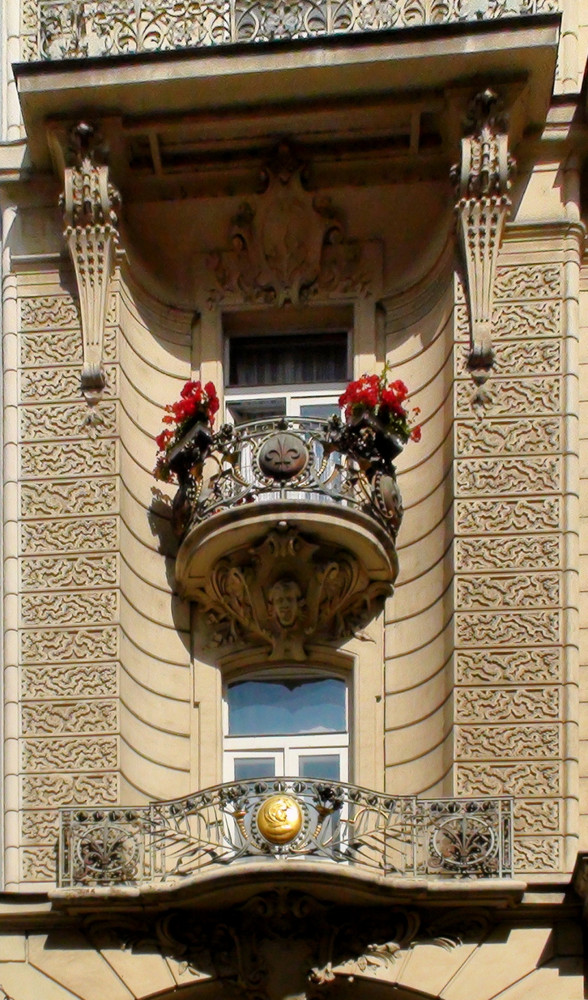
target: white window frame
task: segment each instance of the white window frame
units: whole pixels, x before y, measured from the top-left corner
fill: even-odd
[[[311,389],[309,385],[285,386],[272,386],[265,389],[258,387],[237,391],[225,389],[225,420],[230,423],[234,423],[234,417],[231,411],[231,405],[239,402],[252,402],[270,399],[285,399],[284,416],[289,417],[302,417],[301,410],[305,405],[312,405],[313,401],[321,405],[329,405],[331,413],[337,413],[339,409],[338,400],[345,388],[345,384],[341,384],[327,390],[323,388]]]
[[[311,405],[313,401],[323,405],[332,405],[332,413],[338,412],[338,400],[347,385],[352,367],[352,339],[351,332],[347,330],[347,377],[344,381],[338,382],[254,385],[233,387],[227,384],[230,370],[230,354],[231,342],[239,339],[239,335],[228,335],[225,339],[225,383],[224,390],[225,420],[230,423],[234,422],[231,405],[238,402],[253,402],[257,400],[285,399],[284,416],[295,417],[301,416],[301,408],[305,405]],[[278,346],[280,340],[287,341],[289,336],[298,336],[302,333],[307,335],[320,337],[320,331],[294,329],[290,331],[271,333],[256,332],[253,336],[273,338]],[[336,331],[344,333],[340,327]]]
[[[301,756],[326,756],[338,754],[340,762],[340,775],[338,781],[349,782],[349,752],[351,744],[350,723],[350,687],[349,678],[332,672],[301,672],[297,670],[290,673],[258,672],[238,678],[234,677],[227,681],[223,694],[223,781],[234,781],[234,761],[239,758],[275,758],[275,777],[298,777],[298,761]],[[229,736],[229,724],[228,689],[232,683],[243,681],[263,681],[296,679],[305,680],[321,680],[332,678],[345,682],[345,707],[346,729],[340,732],[293,734]]]

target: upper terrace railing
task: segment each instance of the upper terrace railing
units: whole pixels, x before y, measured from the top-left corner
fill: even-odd
[[[381,875],[455,877],[508,877],[512,875],[512,800],[505,798],[481,799],[421,799],[388,795],[343,783],[287,777],[222,784],[178,800],[156,803],[135,808],[109,808],[65,809],[61,811],[59,882],[61,887],[128,884],[170,883],[222,866],[246,863],[248,859],[295,862],[300,859],[339,863]]]
[[[300,39],[465,21],[486,20],[555,11],[559,0],[171,0],[38,0],[38,40],[27,45],[31,57],[50,60],[114,55],[241,43],[264,42],[282,39]]]

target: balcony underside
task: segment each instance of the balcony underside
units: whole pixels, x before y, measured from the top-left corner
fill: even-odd
[[[285,498],[255,503],[217,514],[189,530],[179,550],[176,565],[176,577],[181,597],[194,599],[196,591],[204,586],[216,562],[235,550],[255,546],[273,529],[284,530],[293,529],[315,542],[319,542],[333,549],[344,549],[357,559],[372,581],[393,584],[398,572],[398,560],[392,539],[370,516],[359,511],[332,503],[320,503],[307,499]]]
[[[445,158],[454,156],[453,146],[470,93],[472,76],[502,86],[508,111],[524,89],[525,101],[518,101],[511,128],[515,141],[527,125],[543,120],[553,78],[560,15],[551,14],[345,35],[128,55],[18,64],[15,71],[34,168],[48,169],[52,156],[59,161],[58,144],[51,150],[47,122],[70,122],[81,114],[104,120],[115,178],[125,194],[126,181],[141,179],[143,173],[134,166],[139,138],[148,149],[169,141],[189,146],[194,161],[199,152],[209,160],[227,144],[234,146],[232,114],[242,116],[239,132],[240,151],[269,131],[284,133],[278,118],[287,117],[287,132],[317,139],[324,128],[324,102],[373,97],[388,101],[392,93],[397,113],[399,95],[404,95],[403,117],[417,115],[409,131],[405,157],[430,158],[431,149],[414,146],[420,114],[439,114],[435,130],[442,140],[438,154]],[[360,122],[365,138],[371,134],[371,115],[360,107],[351,110],[357,121],[350,123],[349,135]],[[468,89],[462,104],[443,100],[445,90],[461,87]],[[386,135],[397,136],[399,122],[383,123]],[[166,170],[157,156],[154,169],[160,182]]]
[[[326,861],[301,861],[293,865],[287,862],[254,862],[238,867],[218,868],[187,877],[180,882],[155,885],[91,885],[62,886],[49,891],[49,897],[55,905],[73,912],[104,908],[106,900],[110,908],[123,910],[140,902],[142,906],[159,910],[168,906],[203,909],[238,906],[255,894],[273,890],[278,886],[290,891],[307,893],[324,902],[354,906],[399,906],[419,903],[446,906],[460,905],[507,908],[520,901],[527,888],[527,882],[517,877],[453,879],[377,875]]]
[[[220,656],[244,649],[266,650],[263,655],[273,661],[303,662],[310,653],[310,644],[344,640],[360,633],[381,607],[381,599],[390,594],[399,566],[391,537],[366,514],[331,503],[324,504],[284,499],[270,502],[258,502],[214,515],[189,531],[179,551],[176,566],[179,594],[198,603],[201,610],[199,630],[206,646],[215,646]]]
[[[176,581],[181,596],[197,602],[203,610],[199,631],[216,647],[265,646],[271,660],[306,660],[308,642],[346,639],[359,632],[379,608],[379,599],[389,595],[398,572],[395,539],[403,514],[393,461],[403,442],[375,418],[365,414],[355,422],[343,424],[337,415],[326,422],[310,418],[270,418],[235,427],[226,425],[213,435],[206,423],[197,421],[170,453],[169,468],[180,484],[174,503],[174,522],[184,536],[176,560]]]

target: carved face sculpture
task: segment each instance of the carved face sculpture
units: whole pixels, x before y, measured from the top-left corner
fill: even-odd
[[[297,622],[301,609],[301,589],[296,580],[289,578],[284,578],[275,582],[271,588],[268,595],[270,613],[283,628],[290,628]]]

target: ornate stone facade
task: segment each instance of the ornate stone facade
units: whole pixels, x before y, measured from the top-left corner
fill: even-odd
[[[116,400],[117,365],[107,366],[107,393],[111,400],[91,407],[80,397],[82,350],[80,317],[75,298],[61,294],[38,294],[30,292],[19,300],[23,332],[20,342],[20,447],[23,476],[20,504],[21,624],[20,643],[22,718],[21,760],[23,789],[21,876],[24,882],[43,883],[55,879],[56,806],[83,802],[85,796],[115,802],[118,794],[118,666],[118,505],[116,443],[118,420]],[[104,350],[111,361],[117,356],[113,306]]]
[[[207,1000],[221,993],[233,1000],[387,1000],[580,1000],[585,994],[582,895],[587,897],[588,777],[586,556],[588,271],[585,257],[588,16],[574,0],[178,0],[0,0],[3,409],[3,810],[0,918],[0,1000]],[[372,412],[330,415],[348,380],[381,370],[408,387],[422,441],[394,441]],[[173,457],[178,482],[154,481],[155,441],[187,381],[215,384],[220,406],[213,428],[202,412]],[[254,691],[253,706],[239,715],[232,702]],[[304,698],[312,689],[312,723],[304,722]]]
[[[562,625],[562,506],[558,496],[563,468],[561,428],[562,387],[560,305],[561,273],[555,264],[537,264],[534,268],[517,262],[515,246],[507,249],[516,262],[499,264],[496,275],[493,324],[495,361],[490,379],[472,378],[458,361],[455,400],[457,427],[456,593],[457,686],[455,694],[456,721],[460,723],[456,745],[456,781],[461,791],[468,794],[506,793],[543,798],[528,831],[519,823],[518,863],[533,870],[547,864],[549,871],[558,867],[560,842],[551,837],[548,852],[535,834],[553,832],[553,809],[558,816],[562,793],[560,703]],[[457,305],[457,337],[467,337],[466,316]],[[462,647],[484,644],[484,653],[468,653]],[[551,758],[541,765],[522,762],[532,757]],[[511,723],[504,727],[487,729],[488,722]],[[499,499],[479,499],[491,494]],[[468,763],[480,759],[486,764]]]

